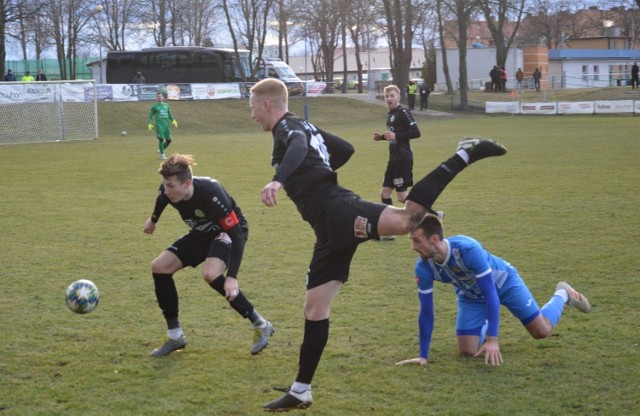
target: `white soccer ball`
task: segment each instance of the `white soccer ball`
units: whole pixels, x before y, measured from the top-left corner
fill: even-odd
[[[126,131],[122,131],[121,134],[122,137],[124,137],[128,134],[127,133]]]
[[[97,286],[91,281],[84,279],[80,279],[69,285],[66,291],[65,298],[66,304],[70,310],[76,313],[85,314],[94,310],[98,305],[100,296]]]

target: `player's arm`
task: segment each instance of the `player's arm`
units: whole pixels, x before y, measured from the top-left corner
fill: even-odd
[[[427,365],[435,318],[433,300],[433,276],[431,271],[429,271],[422,261],[418,260],[416,267],[416,279],[418,286],[418,296],[420,304],[420,309],[418,317],[419,335],[419,356],[416,358],[408,359],[397,363],[397,365],[419,364],[422,365]]]
[[[155,231],[156,225],[162,213],[166,207],[169,203],[169,199],[164,195],[164,190],[162,186],[161,186],[157,197],[152,215],[145,221],[144,229],[143,231],[147,234],[151,234]]]
[[[287,145],[287,149],[282,161],[278,166],[275,174],[271,182],[264,187],[261,192],[261,199],[264,204],[270,207],[276,206],[277,200],[277,194],[287,179],[303,162],[308,152],[308,147],[306,135],[300,131],[293,131],[291,136],[288,140]]]
[[[347,163],[355,151],[354,147],[347,141],[337,136],[325,131],[319,130],[324,140],[325,145],[330,156],[329,162],[331,167],[334,171]]]
[[[415,120],[408,110],[404,109],[400,114],[403,114],[404,124],[408,127],[407,130],[398,132],[395,133],[395,139],[413,139],[418,138],[422,135]]]
[[[500,303],[493,277],[493,273],[490,267],[488,271],[475,277],[482,294],[485,298],[487,303],[487,315],[488,325],[487,334],[485,342],[480,348],[475,356],[485,354],[485,363],[492,365],[499,365],[503,362],[498,343],[498,332],[500,316]]]
[[[308,146],[306,134],[294,130],[287,142],[287,149],[282,161],[276,170],[273,180],[284,184],[290,175],[301,165],[308,153]]]

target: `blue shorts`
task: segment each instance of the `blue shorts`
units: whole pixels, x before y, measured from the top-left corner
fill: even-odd
[[[540,313],[539,306],[528,288],[524,282],[513,268],[508,277],[508,281],[503,288],[498,290],[500,304],[508,308],[512,315],[519,319],[523,325],[527,325],[535,319]],[[456,323],[456,333],[458,336],[463,335],[475,335],[480,336],[482,327],[485,323],[487,319],[487,306],[485,299],[474,299],[460,295],[458,298],[458,311]]]

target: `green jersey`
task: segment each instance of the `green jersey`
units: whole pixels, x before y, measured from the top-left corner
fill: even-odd
[[[148,123],[150,124],[155,116],[156,130],[156,134],[158,138],[171,139],[171,134],[170,123],[174,121],[174,119],[171,113],[170,108],[168,104],[164,102],[157,102],[151,107],[148,119]]]

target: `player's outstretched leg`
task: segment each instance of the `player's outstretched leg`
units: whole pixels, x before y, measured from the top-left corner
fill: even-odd
[[[468,159],[467,164],[469,165],[484,158],[503,155],[507,153],[507,151],[505,147],[499,143],[489,139],[470,137],[465,137],[459,141],[457,150],[464,150],[468,155]]]
[[[433,204],[441,193],[457,174],[464,170],[470,164],[487,157],[504,155],[507,151],[502,145],[494,141],[487,139],[466,137],[460,140],[456,153],[451,157],[443,162],[424,177],[414,184],[406,200],[415,202],[423,207],[428,211],[432,211]]]
[[[568,295],[568,304],[573,307],[581,311],[586,313],[591,311],[591,306],[587,298],[582,294],[574,289],[567,283],[562,281],[557,283],[556,290],[564,289]]]

